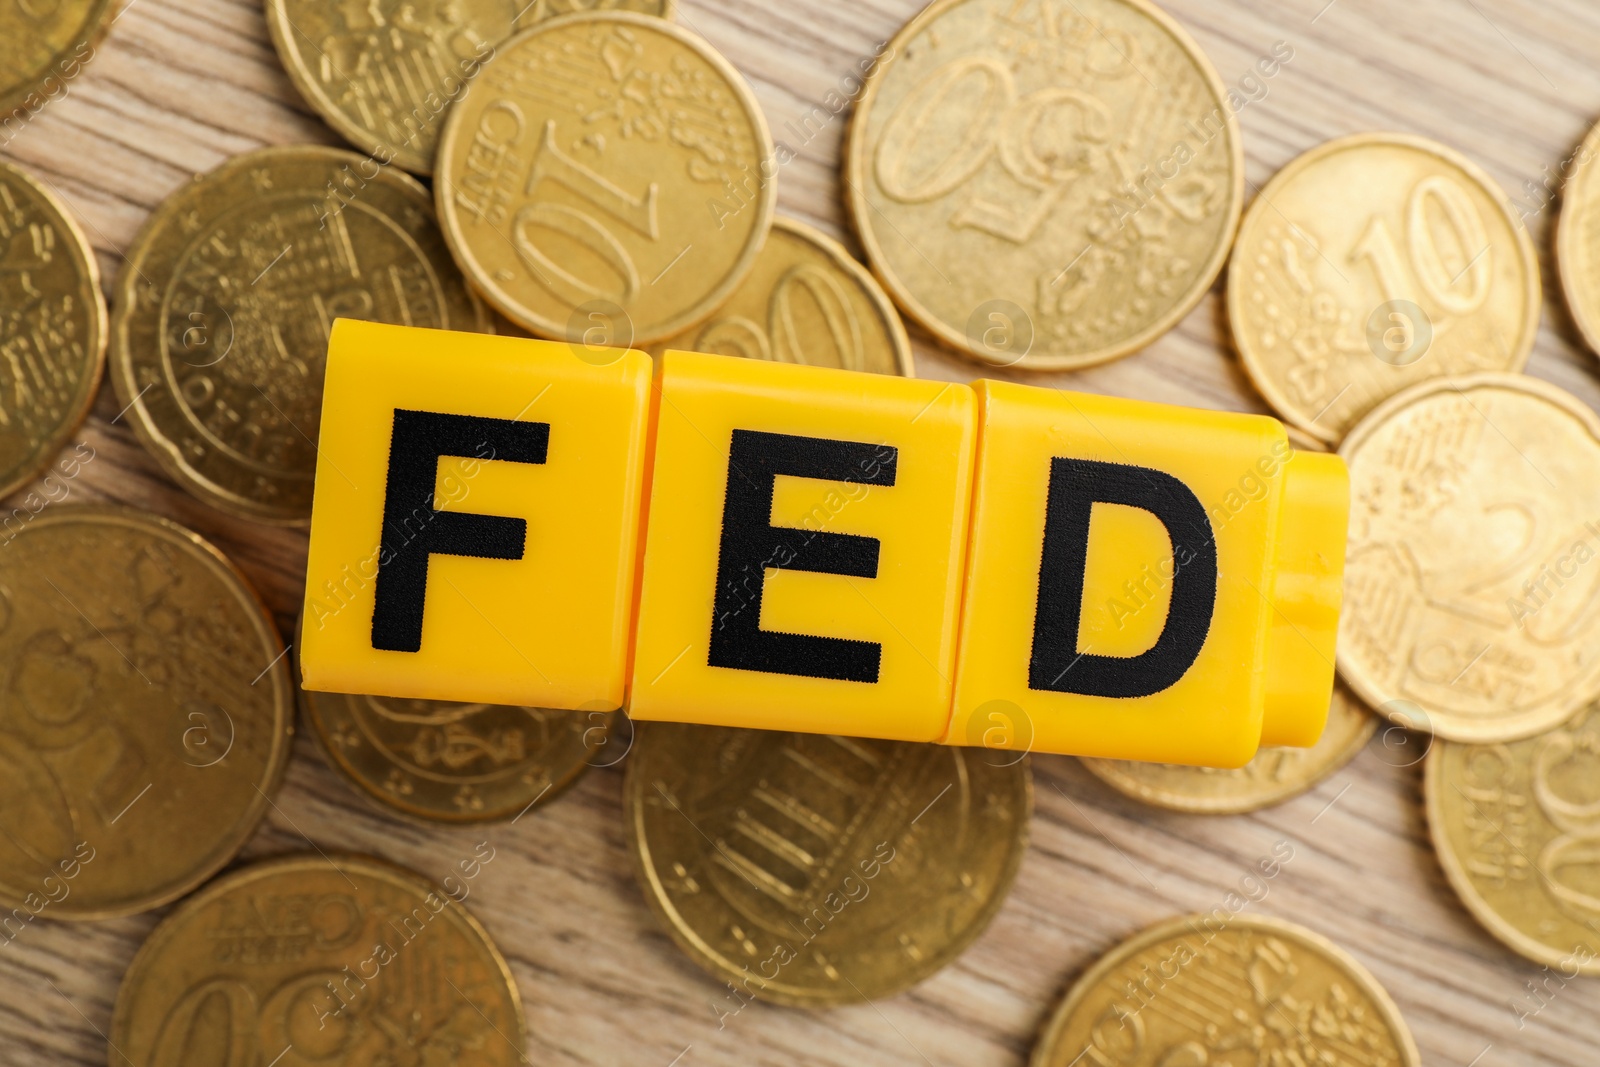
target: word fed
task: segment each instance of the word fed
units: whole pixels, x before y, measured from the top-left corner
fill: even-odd
[[[1347,470],[1337,456],[1294,451],[1278,421],[980,380],[970,386],[676,351],[655,361],[636,351],[339,321],[328,352],[301,653],[304,686],[312,690],[590,710],[626,709],[637,718],[1221,766],[1242,766],[1261,744],[1310,746],[1320,736],[1329,706],[1349,504]]]

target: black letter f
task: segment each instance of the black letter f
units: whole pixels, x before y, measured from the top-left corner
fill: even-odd
[[[434,554],[508,560],[523,558],[527,525],[524,519],[438,510],[433,506],[439,459],[445,455],[536,464],[546,463],[550,424],[396,409],[393,422],[371,640],[375,649],[404,652],[420,651],[429,559]]]

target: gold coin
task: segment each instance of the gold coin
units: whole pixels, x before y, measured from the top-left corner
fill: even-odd
[[[909,339],[895,307],[874,278],[835,241],[808,225],[781,216],[775,222],[750,276],[706,324],[652,347],[656,353],[677,349],[888,374],[915,376]]]
[[[1357,421],[1385,398],[1426,379],[1472,372],[1521,371],[1531,352],[1541,309],[1540,273],[1533,243],[1505,195],[1483,170],[1444,145],[1409,135],[1373,133],[1332,140],[1293,160],[1264,187],[1242,222],[1229,273],[1228,306],[1233,335],[1246,372],[1279,415],[1325,442],[1336,444]]]
[[[1544,382],[1518,375],[1487,374],[1425,382],[1381,404],[1346,438],[1340,450],[1350,468],[1352,511],[1337,659],[1340,676],[1371,706],[1402,726],[1427,729],[1452,740],[1483,743],[1524,737],[1555,727],[1600,693],[1600,418],[1575,398]]]
[[[1600,974],[1600,886],[1593,863],[1600,832],[1600,711],[1589,707],[1555,730],[1511,743],[1480,745],[1439,742],[1428,755],[1424,787],[1431,838],[1443,869],[1465,906],[1489,932],[1520,954],[1572,977],[1575,973]]]
[[[0,162],[0,498],[11,494],[45,468],[82,423],[98,389],[104,363],[107,313],[92,249],[65,205],[50,191],[16,167]]]
[[[776,161],[770,133],[755,97],[741,75],[703,40],[662,19],[622,12],[570,15],[545,22],[504,44],[448,116],[439,151],[435,193],[445,233],[459,264],[486,298],[511,320],[542,337],[622,346],[651,344],[695,327],[730,297],[750,272],[770,228],[776,197]],[[597,343],[595,317],[605,325]]]
[[[1156,806],[1192,813],[1237,814],[1276,805],[1309,790],[1350,761],[1362,749],[1376,730],[1378,719],[1364,709],[1340,686],[1334,688],[1327,726],[1319,742],[1311,748],[1265,747],[1243,768],[1229,770],[1140,762],[1084,758],[1080,761],[1099,778],[1126,795]]]
[[[478,921],[462,905],[494,856],[488,844],[464,848],[441,887],[410,871],[371,858],[303,853],[258,863],[217,880],[179,906],[156,927],[129,965],[116,998],[108,1041],[113,1063],[311,1066],[315,1064],[400,1064],[499,1067],[525,1063],[526,1025],[520,994],[506,962]]]
[[[737,988],[721,1011],[733,1011],[751,996],[792,1005],[822,1006],[884,997],[912,986],[951,962],[982,933],[1004,902],[1025,850],[1033,780],[1026,759],[994,765],[981,750],[803,734],[652,723],[640,726],[624,787],[628,835],[647,900],[671,936],[698,965]]]
[[[117,7],[117,0],[14,0],[0,5],[0,128],[8,138],[49,103],[65,93],[66,87],[95,55],[94,43],[104,32],[107,16]]]
[[[1587,136],[1575,154],[1577,164],[1561,189],[1562,204],[1556,230],[1555,251],[1559,273],[1568,306],[1575,321],[1591,349],[1600,352],[1600,213],[1600,180],[1595,164],[1600,152],[1600,125]]]
[[[1174,22],[1146,0],[1085,0],[1061,10],[1007,0],[937,0],[900,31],[867,81],[850,130],[845,174],[847,201],[872,268],[901,307],[943,343],[986,364],[1041,370],[1076,369],[1131,354],[1170,329],[1197,303],[1222,269],[1244,196],[1240,133],[1224,87],[1195,42]]]
[[[271,148],[239,156],[180,190],[158,209],[135,240],[119,280],[112,322],[112,381],[138,436],[173,478],[204,501],[233,514],[271,524],[304,525],[309,521],[327,342],[333,320],[344,317],[439,329],[486,330],[488,317],[457,272],[438,230],[426,191],[414,180],[344,150],[308,146]],[[372,168],[357,190],[338,184],[364,167]]]
[[[301,690],[301,704],[312,732],[331,762],[359,791],[395,812],[431,822],[471,823],[513,818],[554,797],[575,781],[591,763],[600,761],[612,726],[612,713],[320,693]]]
[[[323,0],[267,0],[267,22],[279,56],[299,92],[345,140],[383,164],[393,163],[421,176],[432,173],[443,116],[479,73],[498,45],[519,31],[558,15],[594,10],[626,10],[670,18],[674,0],[472,0],[415,4],[398,0],[328,3]]]
[[[1421,1060],[1412,1037],[1393,1000],[1362,964],[1318,934],[1283,920],[1232,914],[1221,910],[1169,921],[1139,933],[1104,955],[1073,985],[1034,1050],[1031,1067],[1068,1067],[1073,1064],[1156,1064],[1168,1067],[1213,1064],[1361,1064],[1365,1067],[1419,1067]]]
[[[190,891],[221,868],[253,833],[282,777],[292,736],[293,688],[279,635],[255,593],[222,554],[195,534],[165,519],[129,510],[64,505],[43,510],[0,550],[0,862],[0,902],[28,917],[91,919],[129,914],[162,905]]]

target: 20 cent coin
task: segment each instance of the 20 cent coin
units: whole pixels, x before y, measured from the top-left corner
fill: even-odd
[[[1519,375],[1486,374],[1424,382],[1384,402],[1350,433],[1339,449],[1350,469],[1352,510],[1337,658],[1340,675],[1367,704],[1403,726],[1426,729],[1451,740],[1480,743],[1522,738],[1555,727],[1600,695],[1600,450],[1600,416],[1553,385]]]

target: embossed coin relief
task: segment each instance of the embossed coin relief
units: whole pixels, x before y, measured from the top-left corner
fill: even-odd
[[[462,902],[472,894],[473,882],[495,858],[494,847],[481,843],[440,861],[454,871],[438,885],[400,868],[367,857],[307,853],[253,864],[214,882],[166,916],[135,956],[117,994],[108,1042],[132,1063],[269,1064],[279,1067],[364,1063],[506,1067],[523,1063],[527,1036],[522,1000],[503,956]]]
[[[267,0],[268,23],[279,55],[300,92],[349,142],[382,164],[394,163],[415,174],[431,174],[444,115],[506,39],[551,17],[596,9],[636,11],[647,15],[671,16],[673,0],[469,0],[448,3],[415,3],[399,0],[328,3],[317,0]]]
[[[1592,351],[1600,352],[1600,214],[1600,176],[1594,163],[1600,152],[1600,127],[1591,131],[1566,165],[1577,163],[1561,191],[1562,201],[1556,236],[1556,253],[1560,278],[1569,310]]]
[[[1241,226],[1230,270],[1228,295],[1231,326],[1243,365],[1278,415],[1326,443],[1333,444],[1383,399],[1426,379],[1477,372],[1520,371],[1530,354],[1540,315],[1540,273],[1532,242],[1504,194],[1484,172],[1460,154],[1434,142],[1400,134],[1364,134],[1328,142],[1295,159],[1266,185]]]
[[[1600,887],[1593,861],[1600,838],[1600,808],[1594,786],[1600,779],[1600,713],[1589,707],[1556,729],[1510,744],[1474,745],[1440,742],[1429,755],[1424,788],[1431,836],[1444,871],[1465,905],[1491,933],[1519,953],[1564,975],[1600,974]]]
[[[68,87],[94,55],[95,43],[105,30],[107,16],[118,6],[118,0],[0,0],[0,124],[8,134],[15,128],[12,124],[26,122],[69,91]]]
[[[1600,462],[1600,420],[1586,405],[1553,386],[1524,376],[1488,374],[1424,383],[1387,401],[1354,430],[1340,448],[1350,467],[1352,513],[1338,648],[1339,675],[1374,709],[1418,707],[1435,734],[1458,741],[1491,742],[1529,736],[1557,725],[1600,694],[1600,485],[1592,474]],[[1399,725],[1412,725],[1401,712],[1390,712]]]
[[[947,344],[985,363],[1055,370],[1091,365],[1135,351],[1166,331],[1198,301],[1222,267],[1242,202],[1242,152],[1237,125],[1217,74],[1187,35],[1154,6],[1135,0],[1018,4],[1011,0],[938,0],[901,31],[862,97],[850,135],[846,197],[874,270],[904,310]],[[967,328],[976,309],[999,298],[1023,309],[1031,346],[994,345]]]
[[[614,715],[607,711],[559,711],[539,708],[320,693],[300,690],[306,720],[334,766],[363,793],[394,811],[431,821],[478,822],[518,817],[532,806],[553,798],[592,764],[610,763],[615,755],[603,751],[611,744]]]
[[[0,496],[9,495],[48,465],[82,422],[100,382],[107,336],[106,309],[93,253],[83,233],[56,196],[18,169],[0,162]]]
[[[654,354],[677,349],[878,373],[914,375],[910,343],[897,311],[877,281],[836,242],[808,225],[778,217],[749,277],[709,321],[687,332],[651,347]]]
[[[1421,1060],[1412,1037],[1393,1001],[1363,965],[1311,930],[1285,921],[1235,914],[1221,907],[1212,913],[1167,922],[1136,935],[1101,957],[1071,988],[1035,1048],[1031,1067],[1068,1067],[1082,1063],[1184,1067],[1245,1062],[1268,1064],[1361,1064],[1370,1067],[1420,1067]],[[1294,858],[1294,846],[1285,840],[1251,872],[1257,884],[1268,886]],[[1248,1061],[1235,1054],[1247,1050]]]
[[[1245,767],[1229,770],[1143,762],[1084,758],[1081,763],[1101,780],[1126,795],[1150,804],[1181,811],[1212,814],[1235,814],[1267,807],[1287,800],[1316,786],[1356,756],[1373,735],[1380,721],[1340,686],[1335,687],[1323,736],[1313,748],[1265,747]]]
[[[744,78],[702,40],[662,19],[615,11],[552,21],[505,44],[450,115],[439,151],[436,197],[450,247],[477,288],[507,317],[541,337],[582,342],[589,326],[573,312],[601,300],[626,313],[636,344],[648,345],[682,332],[706,319],[746,278],[769,231],[776,195],[774,147],[761,111]]]
[[[648,900],[674,939],[696,962],[737,989],[726,1011],[753,996],[782,1003],[815,1006],[881,998],[907,988],[945,966],[981,934],[1008,894],[1025,847],[1033,781],[1026,761],[1002,765],[984,761],[983,753],[939,746],[812,735],[652,723],[641,726],[625,786],[629,838]]]
[[[147,223],[128,255],[133,268],[122,273],[113,325],[113,383],[141,438],[172,476],[205,501],[245,517],[281,523],[308,522],[320,421],[324,362],[331,323],[342,317],[442,329],[486,329],[486,314],[458,274],[439,233],[426,192],[408,176],[384,170],[351,202],[329,192],[359,157],[333,148],[271,148],[235,158],[170,198]]]
[[[44,511],[0,552],[0,851],[0,903],[17,907],[70,859],[83,864],[66,896],[50,908],[52,918],[97,918],[146,910],[185,894],[224,865],[256,828],[287,761],[293,710],[292,682],[281,659],[282,643],[255,594],[215,549],[174,523],[132,511],[62,506]]]

